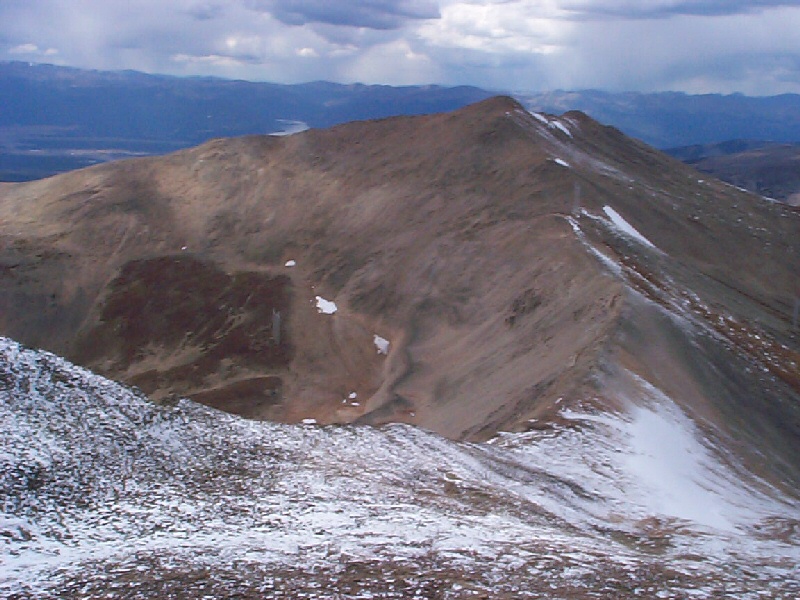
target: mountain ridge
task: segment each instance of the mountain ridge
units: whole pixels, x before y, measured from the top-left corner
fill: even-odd
[[[785,202],[794,206],[800,205],[800,178],[798,168],[800,161],[800,144],[782,144],[773,142],[735,140],[722,144],[702,145],[671,149],[667,152],[699,170],[763,196]]]
[[[622,410],[650,384],[706,426],[751,467],[776,485],[796,489],[800,474],[792,458],[800,445],[798,347],[791,321],[800,225],[798,213],[713,180],[700,180],[692,169],[579,113],[557,116],[526,112],[513,98],[494,98],[456,112],[355,123],[283,137],[248,137],[215,141],[171,155],[104,165],[42,181],[0,187],[0,333],[58,352],[106,375],[137,385],[160,402],[184,395],[251,416],[290,422],[414,423],[455,439],[487,440],[501,430],[523,430],[563,423],[563,409]],[[387,355],[375,346],[375,335],[389,342]],[[197,295],[199,281],[214,282],[213,289]],[[759,464],[761,453],[773,457],[771,464]]]

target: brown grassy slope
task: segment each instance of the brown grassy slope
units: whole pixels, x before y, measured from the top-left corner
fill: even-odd
[[[510,99],[497,98],[448,114],[358,123],[282,138],[254,137],[216,141],[171,156],[109,164],[33,183],[0,187],[0,333],[53,350],[113,377],[137,384],[157,398],[177,393],[252,416],[291,421],[312,416],[321,421],[411,421],[453,437],[483,438],[500,429],[525,427],[529,419],[553,419],[559,400],[616,406],[611,384],[624,366],[664,389],[699,415],[724,425],[755,406],[768,406],[767,416],[730,427],[733,437],[743,426],[754,440],[778,432],[781,454],[798,450],[796,339],[790,319],[798,263],[799,216],[789,208],[769,205],[718,182],[698,182],[697,172],[576,112],[560,119],[570,134],[532,118]],[[669,307],[672,298],[683,297],[697,320],[712,329],[732,318],[746,333],[715,332],[705,348],[688,333],[649,318],[649,306]],[[766,364],[762,351],[746,346],[750,333],[774,344],[778,365],[768,385],[754,375],[732,384],[726,369]],[[661,250],[649,251],[609,228],[600,218],[610,204]],[[314,296],[337,301],[336,315],[317,314]],[[587,246],[624,265],[624,272],[608,271]],[[375,352],[374,333],[392,341],[387,358]],[[653,350],[672,337],[677,340],[667,360]],[[282,314],[279,342],[272,327],[273,308]],[[745,402],[738,390],[758,391]],[[583,233],[576,236],[570,215]]]
[[[243,413],[285,420],[311,416],[326,421],[409,419],[456,437],[520,420],[558,379],[569,388],[582,378],[563,376],[566,371],[587,372],[591,345],[602,338],[613,317],[618,284],[597,271],[561,217],[570,186],[559,170],[504,113],[517,107],[504,98],[457,114],[356,124],[284,139],[250,138],[217,141],[163,159],[127,161],[11,188],[3,194],[3,333],[54,350],[110,375],[136,384],[157,397],[179,392],[225,405],[224,390],[254,379],[274,377],[269,401]],[[247,276],[269,282],[286,276],[286,306],[244,305],[235,282]],[[281,308],[286,350],[271,347],[272,333],[263,322],[274,308]],[[319,315],[311,302],[317,293],[340,304],[336,316]],[[393,342],[387,359],[377,354],[371,339],[376,332]],[[221,356],[232,335],[254,339]],[[563,297],[555,289],[569,293],[574,304],[562,324]],[[358,407],[341,401],[354,391],[359,394]],[[281,266],[289,257],[299,263],[293,270]],[[269,353],[283,357],[284,364],[262,358]],[[590,298],[577,291],[595,289]]]

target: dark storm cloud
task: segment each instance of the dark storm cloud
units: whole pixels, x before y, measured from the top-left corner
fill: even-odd
[[[584,19],[610,18],[621,19],[658,19],[681,15],[690,16],[723,16],[754,13],[773,8],[800,6],[800,0],[657,0],[648,2],[641,0],[568,0],[561,5],[563,9],[574,13],[575,18]]]
[[[309,23],[320,23],[341,26],[363,27],[380,30],[397,29],[410,20],[439,18],[439,4],[434,0],[252,0],[247,0],[247,4],[252,8],[268,12],[283,23],[294,25],[301,25]]]

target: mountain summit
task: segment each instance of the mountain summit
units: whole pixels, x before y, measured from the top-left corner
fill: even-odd
[[[502,430],[520,431],[567,423],[570,411],[624,411],[643,404],[670,403],[695,419],[704,435],[733,450],[743,466],[795,491],[800,481],[800,354],[792,317],[800,259],[800,214],[793,208],[768,202],[715,180],[700,180],[696,171],[575,111],[557,116],[528,112],[512,99],[499,96],[451,113],[360,122],[286,136],[221,139],[167,156],[110,163],[36,182],[0,185],[0,334],[56,352],[108,376],[139,387],[158,402],[181,396],[246,416],[286,422],[361,423],[410,422],[455,439],[485,440]]]

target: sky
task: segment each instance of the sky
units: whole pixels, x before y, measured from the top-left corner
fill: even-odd
[[[325,80],[344,83],[473,85],[492,90],[517,92],[590,89],[614,91],[684,91],[690,93],[742,93],[750,95],[800,93],[800,0],[191,0],[0,0],[0,59],[39,62],[105,70],[129,69],[175,75],[204,75],[283,83]]]

